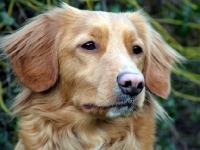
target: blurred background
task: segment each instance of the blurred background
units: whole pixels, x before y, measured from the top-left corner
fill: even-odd
[[[81,9],[98,10],[117,12],[122,12],[142,10],[150,19],[152,25],[164,38],[170,45],[180,53],[187,58],[187,62],[181,65],[178,65],[176,69],[172,74],[172,92],[168,100],[158,98],[158,100],[168,113],[172,119],[172,124],[167,124],[162,121],[158,121],[157,128],[157,137],[155,146],[155,150],[200,150],[200,0],[62,0],[65,2],[73,6]],[[12,69],[8,61],[4,58],[0,56],[0,150],[12,150],[17,141],[17,119],[10,119],[10,107],[13,99],[20,91],[20,87],[15,77],[12,72]],[[59,0],[0,0],[0,35],[5,35],[12,32],[21,27],[24,22],[29,18],[33,17],[49,9],[53,6],[59,6]]]

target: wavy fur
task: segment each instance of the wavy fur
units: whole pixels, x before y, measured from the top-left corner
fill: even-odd
[[[16,98],[12,107],[13,113],[13,117],[20,116],[19,125],[19,141],[15,149],[20,150],[83,150],[87,149],[92,150],[153,150],[156,119],[159,116],[165,119],[167,115],[161,106],[156,102],[151,93],[167,99],[170,91],[170,72],[175,62],[179,62],[182,58],[181,56],[165,43],[161,36],[149,25],[148,20],[140,12],[128,13],[118,13],[96,12],[76,9],[65,4],[60,8],[55,8],[32,19],[23,27],[11,35],[6,36],[1,38],[1,46],[8,55],[12,64],[17,77],[24,87],[22,91]],[[136,72],[144,76],[145,80],[145,87],[137,97],[131,97],[125,94],[120,90],[116,81],[117,75],[122,72]],[[92,51],[85,50],[81,45],[89,41],[95,42],[96,49]],[[140,46],[144,52],[140,55],[133,55],[132,50],[133,45]],[[122,108],[126,101],[132,101],[131,110],[126,107]]]

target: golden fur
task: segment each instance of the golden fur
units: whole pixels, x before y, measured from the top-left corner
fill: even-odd
[[[161,106],[153,99],[151,92],[164,98],[168,97],[170,90],[170,72],[175,61],[179,61],[182,57],[177,53],[163,41],[161,37],[149,24],[147,19],[140,12],[128,13],[119,13],[97,12],[77,9],[64,4],[62,8],[55,8],[34,18],[21,29],[19,29],[16,33],[3,37],[1,45],[9,56],[15,73],[24,87],[22,91],[17,97],[13,105],[13,116],[20,116],[19,125],[19,141],[15,149],[18,150],[108,150],[153,150],[155,129],[155,122],[157,115],[165,118],[165,113]],[[138,96],[134,98],[131,111],[123,110],[116,111],[117,108],[112,108],[115,104],[118,98],[125,99],[128,97],[121,93],[116,82],[117,75],[124,71],[136,71],[145,77],[145,87]],[[96,45],[96,50],[91,51],[85,50],[80,46],[89,41],[94,41]],[[139,45],[144,52],[140,55],[134,55],[132,51],[133,45]]]

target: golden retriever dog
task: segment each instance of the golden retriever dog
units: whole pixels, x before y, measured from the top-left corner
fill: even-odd
[[[116,13],[96,11],[80,10],[63,3],[61,8],[55,8],[34,18],[23,27],[13,34],[2,37],[1,42],[1,48],[3,48],[9,57],[15,73],[23,87],[22,91],[16,98],[12,107],[14,117],[19,116],[19,141],[15,149],[18,150],[151,150],[154,148],[156,119],[159,116],[165,119],[166,113],[153,97],[155,95],[165,98],[167,98],[170,92],[170,73],[173,68],[175,62],[180,61],[182,57],[168,45],[164,41],[161,37],[150,25],[147,18],[139,12]]]

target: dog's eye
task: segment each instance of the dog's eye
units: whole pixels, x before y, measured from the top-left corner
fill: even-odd
[[[83,49],[88,50],[95,50],[96,48],[96,46],[94,42],[92,41],[90,41],[86,43],[81,46]]]
[[[141,54],[143,52],[141,47],[139,46],[133,46],[133,53],[137,55]]]

